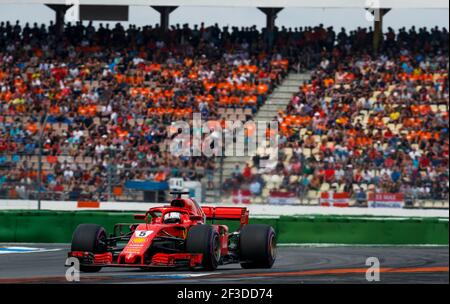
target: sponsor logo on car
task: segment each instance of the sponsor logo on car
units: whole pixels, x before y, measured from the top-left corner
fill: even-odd
[[[139,254],[140,252],[140,248],[133,248],[127,247],[124,251],[125,254]]]
[[[134,238],[132,241],[133,243],[138,244],[144,243],[146,240],[145,238],[137,237],[138,238]]]

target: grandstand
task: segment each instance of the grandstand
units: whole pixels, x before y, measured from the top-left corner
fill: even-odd
[[[413,199],[436,200],[448,200],[448,33],[434,29],[430,32],[420,29],[418,33],[412,29],[408,32],[401,31],[397,36],[391,31],[387,32],[381,55],[373,56],[367,46],[364,30],[353,37],[352,48],[346,51],[344,45],[348,43],[348,37],[341,36],[341,41],[329,51],[322,54],[320,63],[312,69],[310,79],[303,82],[298,92],[294,94],[286,108],[278,112],[276,118],[281,124],[282,159],[268,172],[264,172],[260,181],[265,187],[262,197],[269,197],[271,190],[283,190],[295,193],[313,203],[317,202],[321,193],[332,190],[337,192],[354,193],[373,191],[389,193],[403,193],[412,204]],[[258,177],[258,165],[250,159],[250,172],[245,179],[250,184]],[[225,187],[242,187],[242,176],[232,176]],[[426,55],[422,54],[419,50],[426,50]]]
[[[282,8],[267,0],[259,8],[267,17],[266,27],[259,32],[255,27],[241,29],[237,28],[170,26],[169,14],[185,1],[151,1],[161,16],[161,25],[123,28],[119,23],[113,28],[83,23],[64,24],[64,14],[70,6],[64,1],[27,1],[22,3],[45,3],[55,11],[55,22],[47,26],[0,23],[0,198],[17,199],[141,201],[157,201],[171,178],[202,182],[205,201],[230,203],[247,199],[254,203],[283,202],[312,205],[320,204],[323,193],[345,193],[351,205],[366,206],[372,193],[400,194],[407,207],[433,207],[448,208],[448,92],[448,30],[435,28],[429,29],[417,28],[382,31],[382,17],[391,9],[402,5],[410,7],[449,7],[446,1],[383,1],[373,28],[362,28],[349,32],[320,25],[289,30],[276,28],[276,15]],[[193,112],[201,113],[204,120],[278,121],[280,126],[280,159],[269,168],[259,168],[259,161],[268,153],[262,148],[249,157],[174,157],[169,151],[168,127],[176,120],[190,121]],[[283,6],[333,7],[335,1],[284,1]],[[80,1],[89,20],[101,17],[96,1]],[[122,11],[131,1],[109,1],[118,18],[125,18]],[[346,1],[354,7],[364,8],[361,1]],[[148,1],[133,1],[132,5],[148,5]],[[137,186],[137,182],[146,182],[145,187]]]

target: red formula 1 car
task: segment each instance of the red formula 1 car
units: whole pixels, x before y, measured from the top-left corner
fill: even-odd
[[[176,192],[177,197],[167,206],[152,208],[144,214],[136,214],[135,219],[143,222],[132,224],[115,224],[113,235],[108,235],[103,227],[93,224],[80,224],[74,232],[69,257],[76,257],[80,262],[80,270],[84,272],[95,272],[100,271],[102,267],[132,267],[141,268],[166,267],[202,268],[206,270],[215,270],[218,266],[233,263],[240,263],[243,268],[271,268],[276,258],[276,235],[274,229],[267,225],[254,225],[248,224],[250,214],[246,208],[234,207],[200,207],[193,198],[182,198],[183,192]],[[234,232],[230,232],[227,226],[214,224],[214,220],[240,220],[240,228]],[[208,219],[213,221],[211,225],[205,223]]]

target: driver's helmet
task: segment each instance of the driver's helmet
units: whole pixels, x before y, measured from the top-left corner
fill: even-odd
[[[179,212],[169,212],[164,215],[163,222],[164,224],[168,224],[181,223],[181,213]]]

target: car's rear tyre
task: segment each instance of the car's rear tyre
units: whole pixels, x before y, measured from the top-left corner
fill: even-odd
[[[102,227],[96,224],[80,224],[76,229],[73,234],[71,246],[71,251],[78,251],[89,252],[94,254],[105,253],[107,248],[105,244],[105,240],[107,236],[106,230]],[[80,265],[80,271],[85,272],[97,272],[101,270],[101,267],[95,266],[88,266]]]
[[[239,244],[240,248],[240,253],[241,267],[245,269],[264,268],[271,268],[275,261],[277,252],[276,241],[276,234],[273,228],[267,225],[254,224],[256,225],[247,225],[243,227],[241,231]]]
[[[207,225],[198,225],[190,228],[186,239],[186,251],[189,253],[194,253],[203,254],[202,267],[206,270],[213,270],[217,269],[221,256],[221,252],[220,237],[218,233],[213,226]]]

